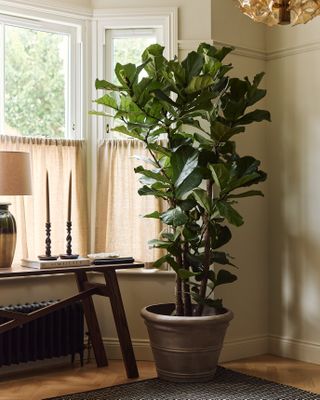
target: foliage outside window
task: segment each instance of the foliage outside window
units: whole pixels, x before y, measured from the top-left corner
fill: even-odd
[[[44,31],[30,28],[4,24],[3,34],[0,38],[3,42],[4,53],[3,64],[4,75],[3,80],[3,93],[0,93],[4,100],[2,120],[3,134],[19,136],[37,136],[53,138],[63,138],[68,136],[68,120],[70,120],[69,99],[70,95],[69,86],[69,57],[70,39],[68,34]]]

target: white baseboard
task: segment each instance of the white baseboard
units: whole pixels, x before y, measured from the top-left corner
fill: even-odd
[[[268,351],[268,336],[266,335],[260,336],[250,337],[232,340],[226,340],[220,357],[220,362],[225,362],[239,359],[243,358],[252,357],[258,355],[266,354]]]
[[[219,361],[223,362],[268,353],[268,336],[259,336],[257,337],[253,337],[234,340],[229,340],[225,341],[224,347]],[[132,339],[132,342],[136,358],[138,360],[152,361],[153,359],[152,351],[148,339]],[[108,358],[113,359],[121,359],[122,357],[119,342],[116,338],[104,338],[103,340],[105,345]]]
[[[318,364],[320,364],[320,343],[318,343],[300,340],[274,335],[269,335],[269,353],[283,357],[284,357],[298,360]]]

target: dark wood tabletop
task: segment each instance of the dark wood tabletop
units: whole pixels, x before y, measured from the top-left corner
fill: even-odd
[[[81,266],[61,267],[45,269],[38,269],[23,267],[20,265],[14,265],[10,268],[0,268],[0,279],[3,278],[22,277],[46,275],[72,273],[81,271],[84,272],[97,272],[104,273],[111,270],[119,270],[128,269],[141,268],[145,265],[143,263],[135,262],[134,263],[120,264],[97,265]]]

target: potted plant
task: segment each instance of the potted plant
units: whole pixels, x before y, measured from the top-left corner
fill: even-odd
[[[153,196],[163,199],[167,206],[164,212],[155,211],[144,217],[160,219],[165,227],[159,237],[150,241],[150,246],[164,249],[165,255],[153,264],[159,268],[165,263],[169,264],[176,273],[175,304],[152,305],[141,310],[147,326],[159,377],[175,381],[203,381],[211,379],[215,372],[226,329],[233,316],[231,311],[224,308],[222,300],[214,297],[214,291],[218,286],[234,282],[237,278],[231,256],[221,248],[232,239],[230,225],[240,226],[245,222],[234,206],[240,198],[252,196],[262,196],[261,191],[246,188],[266,180],[266,174],[259,169],[260,161],[251,156],[238,155],[234,137],[244,133],[247,125],[270,119],[269,112],[251,107],[266,95],[266,91],[259,88],[264,73],[257,74],[253,80],[227,77],[232,65],[222,62],[232,48],[219,48],[203,43],[180,63],[177,59],[169,60],[163,56],[164,47],[153,44],[144,51],[141,65],[129,64],[125,65],[117,64],[115,68],[118,84],[96,79],[96,88],[105,91],[104,95],[97,99],[96,103],[115,110],[114,117],[119,124],[112,129],[131,138],[144,142],[150,157],[134,171],[141,175],[140,180],[142,186],[139,191],[140,196]],[[99,115],[111,116],[107,112],[92,112]]]

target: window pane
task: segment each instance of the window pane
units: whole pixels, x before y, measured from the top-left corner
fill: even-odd
[[[5,134],[29,136],[64,137],[66,132],[66,97],[68,90],[67,80],[68,70],[68,55],[69,39],[67,35],[40,31],[7,25],[5,29]]]
[[[114,71],[115,66],[117,63],[124,64],[130,63],[139,64],[141,63],[141,56],[146,47],[157,42],[156,35],[146,35],[141,37],[137,36],[132,36],[116,38],[113,38],[113,66],[112,71]],[[116,80],[115,76],[113,74],[113,79]]]

